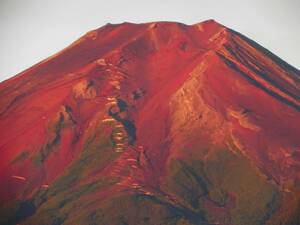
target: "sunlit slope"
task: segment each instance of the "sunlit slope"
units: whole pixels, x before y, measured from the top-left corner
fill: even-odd
[[[236,225],[286,225],[299,224],[300,186],[300,132],[299,71],[244,36],[211,20],[192,25],[167,22],[108,25],[88,33],[67,48],[12,78],[0,84],[0,177],[1,181],[0,192],[1,210],[0,224],[45,225],[73,224],[126,225],[188,225],[211,224]]]

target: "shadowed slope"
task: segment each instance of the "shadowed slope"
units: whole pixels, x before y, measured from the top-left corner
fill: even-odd
[[[189,26],[184,24],[167,22],[109,25],[90,32],[62,51],[23,72],[15,77],[0,84],[0,150],[0,177],[3,184],[0,188],[1,212],[0,224],[80,224],[139,225],[143,224],[164,225],[221,224],[225,225],[296,224],[300,222],[297,213],[299,202],[300,156],[299,71],[284,62],[262,47],[238,33],[211,20]]]

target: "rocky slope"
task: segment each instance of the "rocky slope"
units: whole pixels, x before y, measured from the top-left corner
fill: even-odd
[[[75,224],[80,225],[199,225],[203,224],[236,225],[300,225],[300,115],[299,88],[300,72],[248,38],[214,21],[210,20],[193,25],[165,22],[138,24],[125,23],[117,25],[110,24],[88,33],[67,48],[12,78],[0,84],[0,177],[1,181],[0,192],[1,209],[0,224],[43,225]]]

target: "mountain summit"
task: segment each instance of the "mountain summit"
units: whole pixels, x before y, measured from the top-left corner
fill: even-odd
[[[293,225],[300,224],[300,100],[300,72],[248,38],[214,21],[210,20],[192,25],[170,22],[163,22],[139,24],[126,23],[115,25],[109,24],[88,33],[60,52],[0,84],[0,180],[0,224],[41,225],[210,225]]]

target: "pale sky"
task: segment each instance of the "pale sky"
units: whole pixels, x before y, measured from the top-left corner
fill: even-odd
[[[209,19],[214,19],[222,24],[246,35],[271,51],[296,68],[300,69],[300,0],[249,0],[245,1],[239,0],[186,0],[182,1],[170,0],[46,0],[0,0],[0,81],[7,79],[28,68],[42,60],[61,50],[87,32],[109,23],[133,22],[137,23],[155,21],[175,21],[188,24],[192,24]]]

